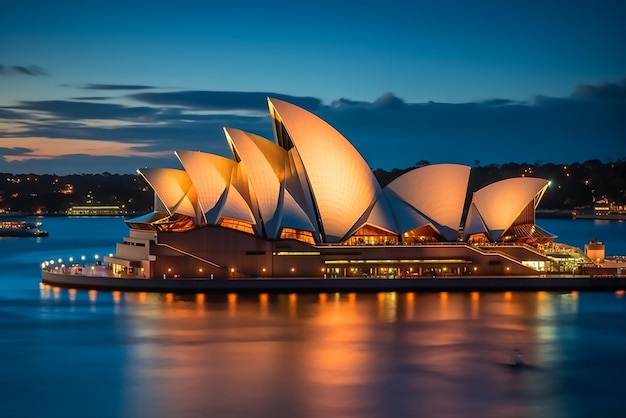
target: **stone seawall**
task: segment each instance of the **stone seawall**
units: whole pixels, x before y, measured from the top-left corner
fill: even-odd
[[[606,277],[598,278],[563,276],[553,276],[549,278],[521,277],[493,278],[494,277],[406,279],[343,278],[335,279],[307,278],[236,279],[222,280],[188,279],[136,279],[58,274],[42,271],[42,283],[60,287],[89,289],[154,292],[191,293],[241,293],[245,292],[260,293],[308,293],[341,292],[384,292],[393,291],[408,292],[431,291],[607,291],[626,290],[626,277]]]

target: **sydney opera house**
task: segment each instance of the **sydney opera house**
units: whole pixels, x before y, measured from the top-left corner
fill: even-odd
[[[230,158],[197,151],[176,151],[181,169],[149,168],[138,170],[153,189],[155,195],[154,212],[126,221],[131,233],[116,245],[116,253],[105,259],[117,274],[143,277],[223,278],[316,277],[375,277],[379,278],[461,276],[541,275],[554,268],[555,262],[544,249],[556,238],[535,225],[535,210],[549,183],[541,178],[518,177],[495,182],[473,192],[469,190],[470,167],[456,164],[436,164],[412,169],[382,188],[369,166],[352,144],[330,125],[312,113],[285,101],[269,98],[268,105],[274,132],[274,141],[236,128],[224,128],[225,136],[232,154]]]

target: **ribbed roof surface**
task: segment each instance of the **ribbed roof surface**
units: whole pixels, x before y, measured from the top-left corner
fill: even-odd
[[[194,185],[198,196],[198,200],[204,214],[207,223],[212,224],[218,223],[219,219],[224,216],[236,219],[240,219],[254,223],[254,218],[246,201],[232,184],[237,177],[237,163],[233,160],[221,156],[195,151],[177,151],[178,157]]]
[[[287,157],[287,151],[269,140],[254,134],[237,129],[225,128],[226,137],[237,158],[241,160],[241,164],[248,178],[255,205],[257,206],[267,234],[269,238],[275,238],[279,232],[280,222],[280,207],[278,203],[281,199],[282,185]]]
[[[429,236],[454,242],[460,229],[471,167],[455,164],[436,164],[414,169],[397,178],[382,190],[369,166],[350,142],[326,122],[310,112],[284,101],[270,98],[268,102],[277,141],[272,141],[255,134],[232,128],[224,128],[225,135],[233,155],[233,159],[197,151],[178,151],[177,156],[185,169],[138,169],[155,191],[155,211],[162,207],[172,215],[176,213],[191,216],[198,226],[205,223],[216,225],[226,218],[251,224],[255,234],[271,239],[279,237],[281,229],[286,227],[310,231],[317,242],[339,243],[366,225],[400,235],[410,231],[416,236],[427,230]],[[545,191],[548,181],[543,179],[518,177],[491,184],[474,193],[465,224],[465,238],[472,234],[484,232],[493,242],[519,219],[529,224],[529,211],[519,218],[525,208]],[[238,225],[236,221],[226,225]]]
[[[177,213],[183,214],[198,220],[199,210],[197,203],[197,195],[195,189],[187,172],[183,170],[166,168],[143,168],[137,170],[153,189],[159,199],[170,214]]]
[[[386,186],[407,203],[433,222],[435,226],[446,239],[452,240],[456,238],[460,225],[467,191],[470,171],[470,166],[454,164],[436,164],[417,168],[405,173]]]
[[[510,227],[523,210],[536,196],[547,188],[549,182],[545,179],[525,177],[517,177],[499,181],[486,186],[474,193],[471,204],[480,215],[481,219],[488,231],[489,236],[492,241],[499,239],[500,235]],[[468,224],[475,228],[478,224],[472,218],[478,214],[470,210],[468,217]]]
[[[339,242],[372,203],[379,190],[379,185],[369,166],[355,148],[343,136],[327,123],[313,114],[299,107],[277,99],[269,99],[269,105],[279,114],[283,124],[291,139],[303,164],[314,199],[321,219],[327,242]]]

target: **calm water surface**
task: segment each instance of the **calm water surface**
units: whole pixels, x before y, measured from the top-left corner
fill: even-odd
[[[0,359],[0,417],[493,417],[585,417],[626,416],[623,398],[626,368],[623,361],[626,344],[626,299],[621,292],[382,293],[287,295],[185,295],[75,290],[40,286],[39,262],[51,259],[109,254],[128,230],[121,218],[44,218],[44,226],[51,232],[48,238],[0,238]],[[598,224],[581,220],[538,220],[539,225],[559,236],[559,240],[581,246],[594,236],[607,244],[607,254],[624,254],[624,223]],[[511,348],[520,348],[531,367],[517,371],[507,365]]]

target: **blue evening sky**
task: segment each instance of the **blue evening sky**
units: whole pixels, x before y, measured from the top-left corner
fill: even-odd
[[[373,168],[406,168],[422,160],[476,165],[533,162],[569,163],[597,159],[605,161],[626,158],[626,1],[575,1],[318,1],[314,2],[256,1],[37,1],[1,1],[0,7],[0,173],[75,173],[110,172],[131,173],[140,166],[180,167],[173,152],[178,149],[191,149],[229,155],[221,127],[231,126],[272,138],[265,97],[275,96],[305,107],[330,123],[351,141]]]

